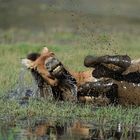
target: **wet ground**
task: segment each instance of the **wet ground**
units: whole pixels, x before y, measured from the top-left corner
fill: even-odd
[[[96,120],[91,117],[86,117],[78,118],[77,116],[72,118],[67,117],[63,118],[64,117],[57,118],[55,115],[53,118],[49,118],[43,117],[43,113],[37,116],[32,115],[33,112],[28,113],[28,117],[25,111],[19,111],[21,112],[14,114],[15,107],[11,112],[12,113],[9,113],[9,109],[6,114],[1,114],[0,117],[0,140],[139,140],[140,138],[140,128],[139,121],[134,123],[133,122],[124,126],[123,120],[119,118],[118,118],[114,121],[110,121],[112,120],[111,118],[107,120],[99,116],[99,121],[94,121]],[[104,117],[109,116],[107,113]],[[127,115],[124,119],[128,119]],[[46,112],[46,116],[48,114],[47,110]],[[30,110],[28,107],[25,109]],[[63,110],[59,112],[63,113]],[[22,115],[20,114],[19,116],[19,113],[22,113]],[[23,108],[26,106],[22,106]],[[59,108],[56,109],[59,110]]]
[[[7,124],[0,125],[0,139],[3,140],[67,140],[117,140],[139,140],[140,138],[140,126],[130,126],[124,129],[124,125],[123,127],[120,122],[115,126],[108,126],[98,125],[94,122],[89,122],[77,120],[62,121],[58,120],[55,121],[50,119],[39,119],[35,120],[31,119],[23,119],[25,120],[21,120],[18,122],[11,122]]]
[[[128,125],[124,125],[119,122],[114,123],[114,121],[111,125],[111,122],[108,124],[97,123],[93,121],[85,120],[78,118],[79,119],[59,118],[41,118],[43,117],[37,118],[29,117],[27,118],[26,116],[18,120],[13,117],[3,116],[5,117],[0,117],[0,140],[53,140],[103,140],[107,140],[105,139],[112,140],[139,140],[140,136],[140,127],[139,122],[136,124]],[[32,91],[31,96],[36,94],[37,89],[33,87],[35,87],[35,82],[29,89],[23,79],[24,79],[25,70],[23,69],[20,76],[19,75],[20,84],[15,87],[12,92],[8,94],[8,100],[13,99],[15,99],[20,103],[21,107],[28,107],[28,102],[20,99],[26,94],[24,93],[29,93],[29,91]],[[102,122],[102,120],[99,121]]]

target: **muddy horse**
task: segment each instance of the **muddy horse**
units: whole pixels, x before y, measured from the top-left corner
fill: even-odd
[[[92,76],[99,79],[101,78],[102,80],[98,83],[101,83],[102,84],[97,85],[101,88],[99,89],[104,89],[108,87],[113,88],[114,86],[114,90],[116,87],[116,90],[113,91],[117,97],[117,101],[119,104],[128,105],[128,104],[135,105],[140,105],[140,60],[131,60],[131,58],[127,55],[119,55],[111,56],[107,55],[98,57],[96,57],[89,55],[91,56],[87,56],[84,61],[84,65],[87,67],[91,67],[94,69],[92,73]],[[111,81],[107,83],[109,84],[105,86],[102,83],[106,82],[108,80],[110,80]]]
[[[53,95],[54,98],[58,100],[63,100],[83,102],[90,102],[96,105],[118,104],[127,105],[131,104],[132,105],[140,105],[140,60],[134,60],[132,61],[130,57],[126,55],[119,55],[111,56],[107,55],[98,57],[91,56],[87,56],[84,61],[84,66],[92,68],[91,72],[86,73],[84,72],[80,74],[83,76],[79,76],[78,73],[69,71],[65,68],[61,61],[53,54],[46,49],[44,54],[44,50],[42,54],[36,53],[32,53],[27,56],[26,61],[24,58],[24,64],[31,72],[33,76],[37,82],[38,87],[40,91],[40,95],[44,97],[44,96]],[[50,79],[55,81],[52,85],[49,81],[48,82],[48,78],[52,78]],[[81,82],[79,82],[79,79],[83,79],[81,78],[85,79]],[[40,57],[42,62],[38,64]]]

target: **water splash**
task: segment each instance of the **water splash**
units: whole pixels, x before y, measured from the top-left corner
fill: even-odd
[[[25,67],[21,67],[20,74],[19,72],[19,77],[16,83],[16,85],[3,96],[1,98],[4,100],[18,100],[20,104],[26,103],[29,97],[37,98],[36,97],[38,96],[39,92],[38,87],[34,79],[31,77],[30,81],[31,82],[27,81],[26,77],[28,73],[27,69]]]

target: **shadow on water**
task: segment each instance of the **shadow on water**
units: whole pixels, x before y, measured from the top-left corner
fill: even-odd
[[[123,126],[120,125],[122,124],[117,124],[119,125],[115,127],[98,125],[94,124],[96,123],[77,120],[66,121],[60,122],[62,121],[52,121],[49,119],[32,120],[28,119],[29,120],[21,120],[17,123],[11,126],[8,125],[10,124],[7,124],[0,126],[0,139],[5,140],[23,140],[21,139],[28,140],[49,140],[47,139],[56,140],[65,140],[63,139],[72,140],[106,140],[104,139],[111,140],[123,140],[125,139],[130,140],[139,140],[140,136],[140,128],[138,127],[131,127],[131,129],[127,131],[123,130]]]

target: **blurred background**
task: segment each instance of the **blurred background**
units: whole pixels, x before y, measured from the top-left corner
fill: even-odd
[[[74,16],[81,16],[78,18],[82,18],[85,16],[90,15],[96,17],[103,18],[101,17],[107,18],[111,18],[107,20],[109,21],[110,19],[110,22],[116,18],[119,18],[124,20],[122,21],[130,22],[134,21],[139,23],[140,19],[140,1],[138,0],[116,0],[64,0],[13,0],[0,0],[0,25],[2,29],[5,29],[13,27],[31,28],[42,29],[49,29],[50,25],[52,29],[57,27],[53,25],[57,25],[64,27],[62,26],[66,24],[69,28],[71,23],[72,26],[72,23],[77,21],[74,21],[79,17],[72,18]],[[89,22],[87,16],[87,21],[84,22]],[[97,20],[93,20],[94,23]],[[72,16],[72,17],[68,17],[68,16]]]
[[[114,53],[112,54],[124,53],[137,58],[139,56],[140,46],[139,48],[140,40],[140,0],[77,0],[0,0],[0,44],[11,43],[27,42],[34,43],[38,43],[44,45],[48,45],[75,46],[79,46],[84,49],[89,48],[94,49],[93,53],[97,54]]]

